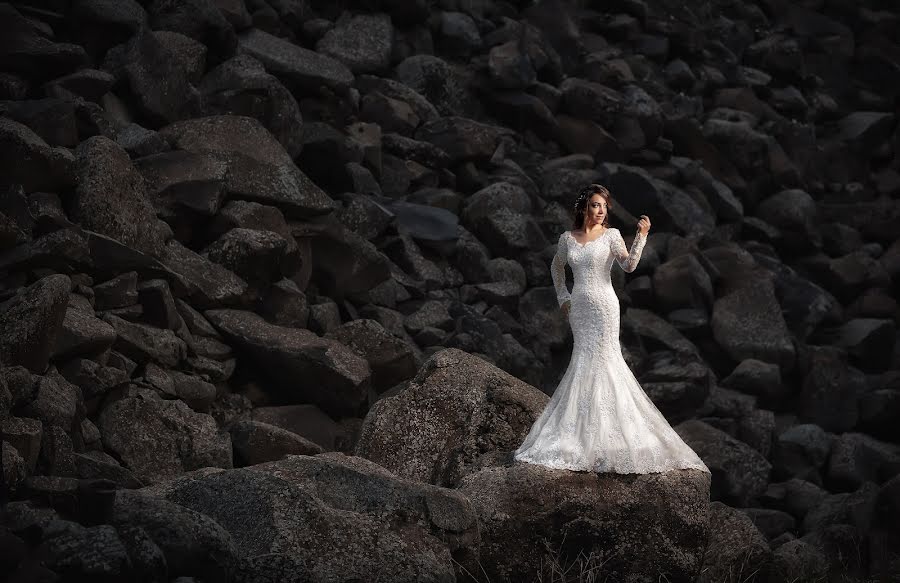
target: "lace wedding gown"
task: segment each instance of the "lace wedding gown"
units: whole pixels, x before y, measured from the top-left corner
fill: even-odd
[[[622,473],[646,473],[689,468],[710,472],[697,454],[682,440],[643,390],[623,358],[619,340],[620,306],[609,276],[614,258],[626,272],[634,271],[648,236],[638,233],[629,252],[619,231],[609,227],[601,236],[582,245],[567,231],[560,236],[557,251],[551,263],[551,272],[559,305],[570,299],[569,321],[573,332],[574,344],[570,362],[553,395],[514,455],[515,460],[561,469]],[[567,291],[564,270],[567,261],[573,269],[574,285],[571,294]]]

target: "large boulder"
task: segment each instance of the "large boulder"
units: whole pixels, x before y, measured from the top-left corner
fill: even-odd
[[[389,332],[375,320],[362,318],[345,323],[339,328],[326,334],[325,337],[336,340],[347,346],[366,359],[372,372],[372,382],[374,390],[381,392],[397,384],[414,376],[416,372],[416,363],[415,354],[412,346]]]
[[[163,124],[190,117],[199,113],[200,101],[199,91],[191,84],[189,75],[182,61],[160,41],[158,37],[147,27],[143,27],[125,43],[112,48],[106,54],[104,68],[115,76],[118,83],[127,88],[134,97],[134,103],[141,114],[153,124],[153,129]]]
[[[772,278],[766,276],[761,269],[756,275],[720,298],[714,304],[711,322],[713,334],[717,342],[734,361],[739,362],[750,357],[779,365],[782,371],[790,371],[795,365],[795,348],[781,312],[781,308],[776,298]]]
[[[459,492],[400,478],[370,461],[337,453],[326,453],[314,456],[298,455],[279,461],[228,471],[196,472],[146,490],[190,510],[209,516],[229,532],[240,554],[262,580],[295,581],[324,581],[381,580],[401,582],[437,582],[455,580],[455,563],[476,570],[478,528],[476,515],[469,501]]]
[[[354,454],[372,460],[403,477],[444,486],[455,485],[465,475],[502,453],[514,450],[521,442],[546,403],[547,398],[543,393],[479,358],[456,349],[447,349],[432,355],[402,392],[375,402],[364,421]]]
[[[763,455],[745,443],[702,421],[690,420],[680,424],[675,428],[681,438],[701,457],[712,473],[711,498],[740,506],[746,506],[757,496],[765,491],[771,471],[771,465]]]
[[[186,471],[207,467],[232,468],[232,449],[229,435],[219,430],[215,420],[211,416],[191,410],[182,400],[161,400],[154,391],[140,390],[131,395],[120,398],[105,407],[98,418],[98,424],[106,450],[114,454],[144,483],[153,483],[172,478]]]
[[[390,260],[371,243],[351,230],[336,226],[325,229],[317,228],[309,233],[309,245],[312,257],[312,275],[324,293],[334,297],[342,297],[365,293],[390,278]]]
[[[747,578],[749,571],[758,570],[763,577],[773,556],[765,537],[754,524],[750,517],[739,510],[718,502],[714,502],[709,505],[708,513],[710,528],[708,545],[701,574],[697,581],[704,583],[717,583],[730,580],[736,574]]]
[[[207,47],[215,61],[219,61],[232,55],[237,45],[237,38],[233,28],[217,6],[221,3],[205,0],[193,0],[175,3],[164,0],[153,0],[146,4],[150,23],[153,30],[171,31],[180,33],[201,43]]]
[[[390,63],[394,32],[390,17],[384,14],[362,14],[340,20],[335,27],[326,33],[316,46],[317,52],[334,58],[346,65],[353,73],[378,73],[386,71]]]
[[[52,147],[27,126],[3,116],[0,120],[0,148],[5,153],[0,160],[0,187],[6,187],[13,184],[21,184],[26,192],[46,190],[53,191],[69,188],[74,183],[74,157],[68,149],[61,147]]]
[[[230,270],[192,251],[175,240],[171,240],[166,246],[160,259],[168,272],[176,277],[179,284],[186,288],[185,293],[198,308],[203,308],[234,304],[240,301],[249,288],[246,282]]]
[[[72,284],[71,280],[65,275],[50,275],[36,282],[30,286],[22,293],[0,304],[0,360],[5,366],[22,365],[34,372],[41,373],[45,370],[57,340],[62,331]]]
[[[365,402],[370,381],[370,370],[366,360],[335,340],[321,338],[309,330],[272,325],[255,313],[239,310],[208,310],[205,315],[227,340],[244,350],[289,401],[314,403],[332,414],[352,414]]]
[[[268,71],[283,81],[287,87],[293,91],[303,93],[315,93],[322,85],[339,90],[346,90],[353,81],[354,75],[343,63],[330,57],[302,47],[258,29],[253,28],[239,35],[238,53],[247,54],[262,62]]]
[[[166,239],[166,228],[157,220],[153,206],[147,201],[144,179],[134,167],[124,149],[115,142],[105,137],[95,136],[81,143],[76,151],[78,165],[74,217],[84,228],[106,235],[134,249],[152,256],[160,256]]]
[[[280,207],[287,214],[302,218],[330,212],[334,204],[328,195],[295,166],[290,155],[266,127],[255,118],[237,115],[218,115],[182,121],[166,126],[159,133],[175,148],[191,152],[219,155],[227,161],[228,169],[225,178],[225,187],[228,197],[255,201]]]
[[[694,235],[702,235],[712,232],[715,226],[715,218],[712,212],[699,204],[684,191],[663,180],[654,177],[641,168],[622,164],[606,163],[601,167],[605,175],[601,182],[610,189],[614,202],[619,204],[633,216],[638,217],[642,214],[647,214],[653,222],[656,229]]]
[[[684,470],[638,475],[626,475],[556,470],[530,464],[515,464],[510,466],[488,467],[464,477],[457,489],[469,498],[480,519],[481,537],[479,560],[491,581],[531,581],[550,576],[548,565],[578,569],[579,554],[590,559],[582,567],[597,569],[611,580],[630,582],[666,580],[687,582],[699,571],[708,530],[709,475],[698,471]]]
[[[298,156],[302,149],[302,117],[296,99],[276,77],[267,73],[261,63],[249,55],[238,55],[210,71],[203,79],[199,86],[204,99],[205,112],[212,114],[228,114],[255,117],[273,134],[292,157]]]
[[[117,490],[110,522],[121,532],[132,530],[143,531],[142,545],[147,553],[155,545],[164,555],[164,567],[172,577],[181,576],[217,583],[225,583],[232,581],[238,566],[238,549],[228,531],[210,517],[181,505],[152,496],[142,491]]]

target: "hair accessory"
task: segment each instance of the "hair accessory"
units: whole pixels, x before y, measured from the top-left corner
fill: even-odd
[[[603,193],[609,195],[608,189],[599,184],[593,183],[580,190],[574,205],[575,212],[577,212],[578,208],[582,201],[597,193]]]

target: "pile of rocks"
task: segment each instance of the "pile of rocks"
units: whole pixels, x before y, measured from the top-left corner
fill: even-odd
[[[0,539],[14,551],[1,559],[21,581],[59,576],[97,580],[351,580],[379,571],[398,580],[454,580],[486,571],[493,581],[526,577],[540,568],[541,548],[515,545],[514,533],[538,533],[566,558],[593,551],[609,559],[607,569],[634,577],[727,581],[743,563],[773,581],[841,572],[863,579],[900,570],[900,428],[900,309],[900,135],[895,112],[900,89],[900,11],[884,1],[561,2],[329,2],[295,0],[29,0],[0,4],[0,414],[4,508]],[[584,475],[513,465],[508,457],[540,411],[568,360],[572,334],[558,310],[548,268],[579,185],[601,181],[614,193],[613,221],[628,238],[639,214],[649,214],[655,226],[636,272],[615,274],[627,358],[643,387],[714,473],[633,477]]]

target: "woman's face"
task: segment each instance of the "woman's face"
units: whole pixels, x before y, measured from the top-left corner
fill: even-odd
[[[593,194],[588,200],[585,215],[588,224],[593,225],[602,224],[607,216],[607,201],[601,194]]]

